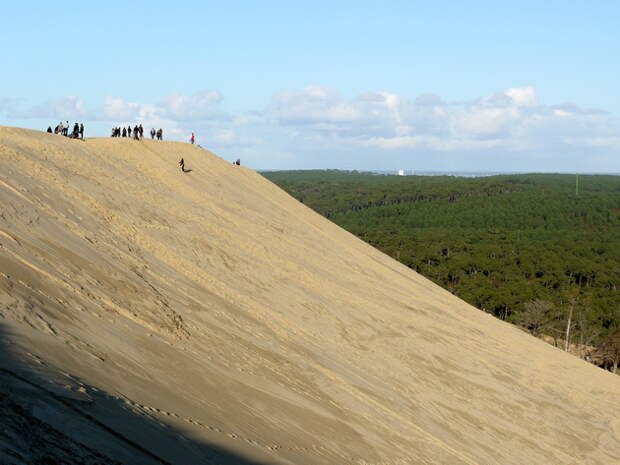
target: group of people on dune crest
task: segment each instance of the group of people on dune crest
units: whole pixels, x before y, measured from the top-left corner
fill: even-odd
[[[126,127],[117,126],[112,128],[110,137],[132,138],[136,140],[143,138],[144,132],[142,124],[137,124],[132,128],[130,124]],[[65,124],[61,122],[52,130],[51,125],[47,129],[47,133],[51,133],[58,134],[77,139],[83,139],[84,133],[84,125],[76,122],[73,127],[73,131],[69,135],[69,123],[67,120]],[[152,139],[163,140],[163,131],[162,127],[157,130],[152,127],[150,134]],[[183,172],[190,172],[192,171],[185,168],[185,162],[183,158],[181,158],[178,164]],[[196,137],[192,132],[189,140],[192,145],[195,145]],[[233,165],[240,166],[241,162],[239,158],[232,162]]]
[[[132,138],[132,133],[134,139],[138,140],[144,137],[144,130],[142,124],[136,124],[132,130],[131,125],[125,127],[116,127],[112,128],[111,137],[124,137]],[[163,136],[163,131],[161,128],[157,131],[153,128],[151,131],[151,138],[154,139],[156,134],[158,140],[162,140]]]
[[[65,123],[61,122],[52,130],[51,126],[48,127],[46,132],[50,134],[54,133],[75,139],[84,139],[84,125],[81,123],[74,123],[73,130],[70,134],[69,131],[70,126],[68,121]]]

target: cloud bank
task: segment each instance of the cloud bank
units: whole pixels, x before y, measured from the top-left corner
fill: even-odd
[[[542,105],[533,87],[510,88],[492,95],[461,103],[445,102],[437,95],[425,94],[413,99],[387,92],[371,92],[349,99],[342,98],[334,89],[312,86],[302,90],[281,92],[274,96],[270,112],[280,125],[313,132],[348,144],[373,147],[380,150],[419,149],[442,152],[499,149],[511,151],[522,151],[564,146],[599,147],[606,146],[617,151],[620,124],[608,114],[599,110],[584,109],[573,104],[553,105]]]

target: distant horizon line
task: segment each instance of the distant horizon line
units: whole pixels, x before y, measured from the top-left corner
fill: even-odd
[[[404,170],[403,176],[428,175],[449,175],[459,177],[459,175],[464,175],[461,177],[478,177],[500,175],[523,174],[554,174],[577,175],[599,175],[620,176],[620,172],[600,172],[556,171],[515,170],[486,171],[482,170]],[[277,169],[258,169],[257,167],[256,172],[300,171],[333,171],[352,172],[394,175],[398,176],[401,170],[397,169],[384,170],[372,169],[353,169],[331,168],[309,168]]]

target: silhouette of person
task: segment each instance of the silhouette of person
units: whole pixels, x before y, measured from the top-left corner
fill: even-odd
[[[51,126],[48,126],[47,133],[51,133],[50,134],[53,132]]]
[[[84,140],[84,127],[83,123],[80,123],[79,129],[80,139]]]
[[[195,136],[193,132],[190,138],[190,141],[193,146],[195,142]]]
[[[181,158],[179,162],[179,164],[183,172],[185,172],[185,163],[183,158]]]

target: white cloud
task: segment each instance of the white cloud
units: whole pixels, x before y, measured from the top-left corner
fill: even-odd
[[[103,107],[101,120],[116,121],[132,121],[142,116],[147,105],[130,102],[118,97],[106,96]]]
[[[525,87],[521,88],[510,88],[505,90],[504,94],[512,99],[513,103],[517,106],[533,106],[537,105],[538,101],[535,89],[532,87]]]
[[[70,96],[59,99],[50,100],[35,106],[25,111],[19,111],[15,110],[10,113],[10,117],[22,119],[40,119],[69,120],[81,119],[85,117],[87,113],[83,100],[75,96]]]
[[[310,86],[300,91],[282,91],[274,96],[272,104],[272,113],[281,124],[290,124],[294,125],[320,123],[344,123],[358,120],[361,116],[353,105],[341,99],[335,90],[326,87],[316,86]]]
[[[184,95],[173,93],[164,98],[160,104],[162,111],[166,114],[168,118],[177,121],[191,121],[209,119],[219,119],[225,117],[224,113],[219,112],[217,108],[223,100],[222,95],[216,91],[198,93],[191,95]]]
[[[219,110],[219,106],[223,99],[220,93],[216,91],[212,91],[186,95],[172,93],[165,97],[158,104],[149,104],[130,102],[120,97],[106,96],[100,119],[112,121],[137,121],[157,119],[179,122],[188,121],[221,120],[229,119],[228,115]]]

